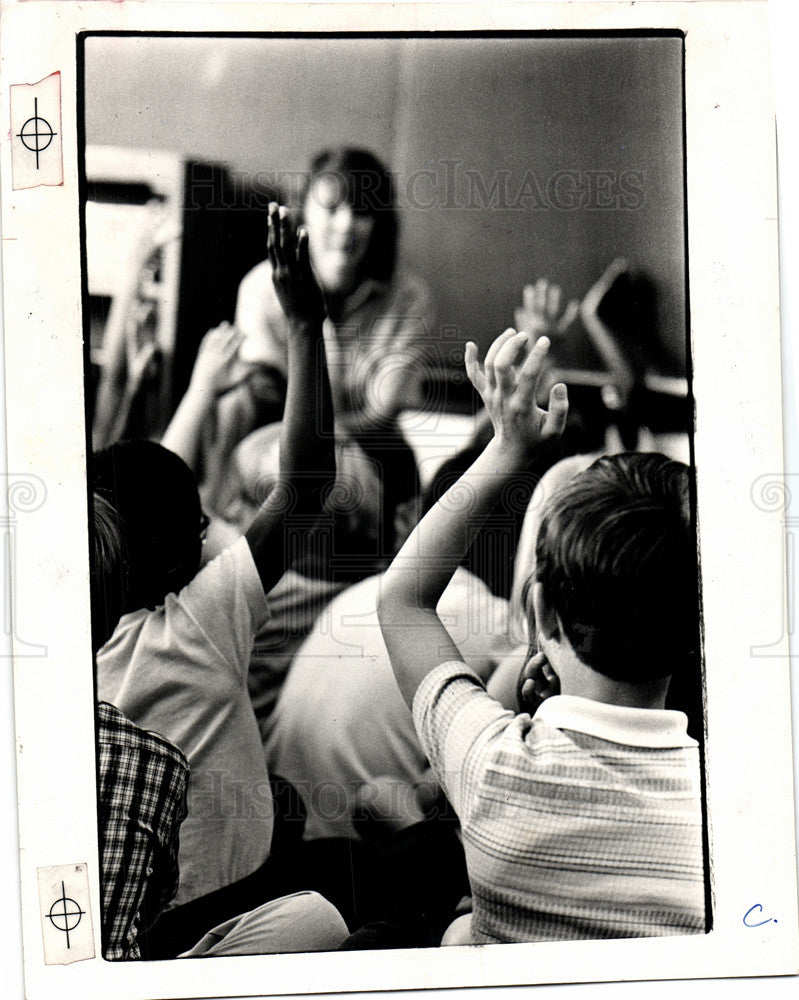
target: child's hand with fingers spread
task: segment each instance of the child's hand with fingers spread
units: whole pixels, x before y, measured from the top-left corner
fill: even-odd
[[[490,347],[484,362],[480,363],[476,346],[472,341],[466,344],[465,363],[468,376],[480,395],[493,424],[497,447],[521,460],[530,460],[541,447],[556,440],[564,429],[568,412],[567,387],[560,382],[551,388],[547,411],[536,404],[536,390],[549,347],[549,339],[543,336],[531,346],[531,336],[523,332],[518,333],[511,328],[499,336]]]
[[[268,254],[272,270],[273,284],[283,312],[292,323],[300,325],[308,324],[317,325],[322,323],[326,312],[322,292],[314,276],[310,261],[307,230],[300,228],[295,239],[287,209],[272,202],[269,207],[268,226]]]
[[[242,332],[226,321],[206,333],[200,345],[191,378],[191,386],[195,391],[200,390],[211,398],[222,395],[243,381],[246,376],[246,369],[238,360],[238,350],[243,338]]]
[[[552,337],[565,333],[580,311],[580,303],[573,299],[563,309],[561,287],[540,277],[535,283],[526,285],[523,290],[521,306],[515,310],[515,321],[517,329],[523,329],[531,334],[534,340],[544,335]]]

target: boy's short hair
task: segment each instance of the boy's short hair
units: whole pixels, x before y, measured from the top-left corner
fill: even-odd
[[[167,594],[177,592],[191,580],[198,570],[201,552],[201,505],[194,475],[182,459],[159,444],[149,441],[126,441],[115,444],[93,456],[92,469],[94,489],[111,503],[118,513],[129,566],[128,589],[125,611],[153,608],[162,603]]]
[[[564,631],[580,660],[592,669],[615,680],[638,683],[668,676],[685,666],[698,643],[698,571],[695,540],[690,513],[688,467],[657,454],[627,453],[600,458],[552,497],[544,513],[536,544],[536,579],[541,584],[546,602],[558,615]]]
[[[92,650],[95,654],[111,636],[123,612],[126,594],[127,568],[118,514],[106,499],[95,492],[92,499],[92,515],[90,531],[90,578],[92,641]]]

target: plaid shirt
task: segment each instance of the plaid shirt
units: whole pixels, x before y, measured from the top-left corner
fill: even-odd
[[[142,730],[133,724],[112,705],[100,701],[97,706],[97,720],[103,952],[107,960],[140,958],[138,934],[152,924],[164,907],[176,895],[179,879],[178,861],[179,827],[185,817],[189,766],[183,753],[162,737]]]

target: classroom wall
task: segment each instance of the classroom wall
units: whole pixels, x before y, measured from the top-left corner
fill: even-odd
[[[86,41],[86,136],[88,142],[170,150],[228,163],[240,180],[265,182],[304,168],[311,153],[327,145],[354,144],[370,148],[389,164],[396,176],[402,215],[402,253],[432,286],[439,304],[440,319],[455,340],[471,337],[485,347],[512,319],[523,285],[541,274],[561,283],[567,296],[581,296],[616,255],[624,256],[653,283],[657,298],[658,333],[673,372],[683,370],[685,337],[682,114],[681,105],[682,42],[678,38],[517,37],[338,39],[95,37]]]

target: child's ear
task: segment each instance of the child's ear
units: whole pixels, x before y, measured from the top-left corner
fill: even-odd
[[[557,614],[547,601],[545,597],[542,584],[535,581],[532,594],[536,628],[544,640],[556,640],[560,638],[560,625]]]

